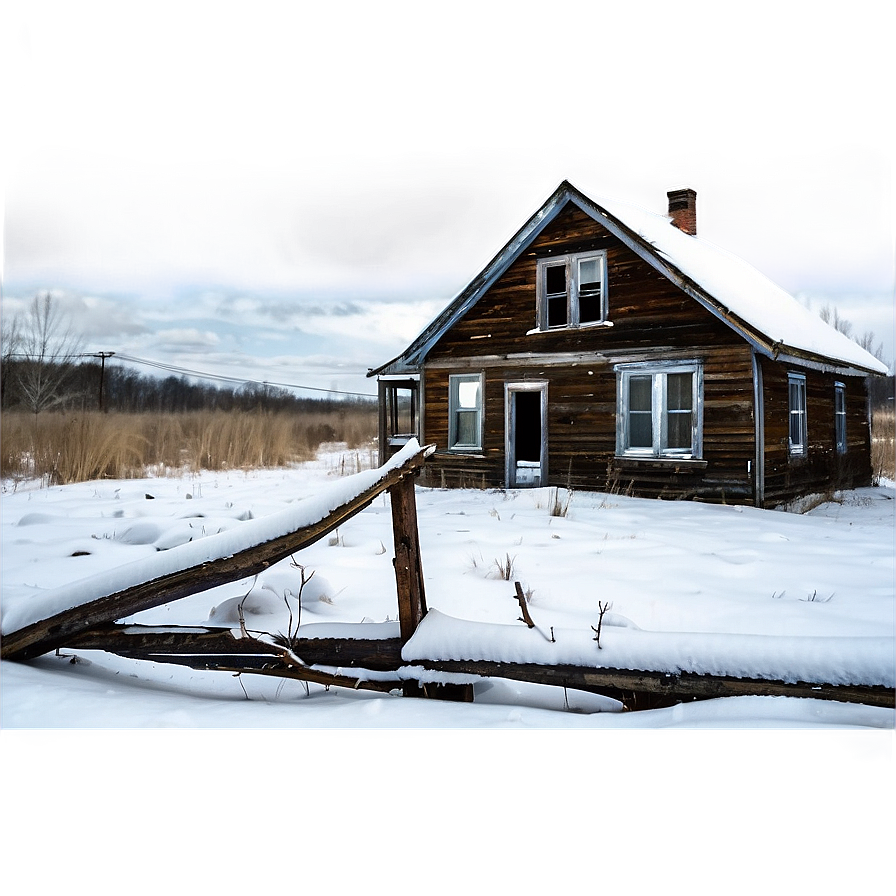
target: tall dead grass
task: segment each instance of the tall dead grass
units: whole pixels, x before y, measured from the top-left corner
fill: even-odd
[[[105,478],[138,478],[151,474],[276,467],[313,458],[321,442],[344,442],[353,449],[370,443],[376,437],[376,409],[352,408],[348,411],[293,413],[201,411],[181,414],[113,413],[88,412],[73,414],[6,412],[0,422],[0,474],[4,478],[37,478],[56,485]]]
[[[875,410],[873,418],[872,431],[872,444],[871,449],[873,474],[876,482],[882,478],[896,480],[896,412],[892,407],[885,410]]]

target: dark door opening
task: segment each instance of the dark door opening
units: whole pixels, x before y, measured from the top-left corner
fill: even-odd
[[[541,391],[517,391],[512,393],[515,403],[515,414],[514,451],[517,462],[522,461],[541,463]]]
[[[544,482],[545,438],[543,427],[544,404],[546,397],[544,387],[532,388],[522,388],[509,385],[507,392],[507,475],[508,487],[540,486]]]

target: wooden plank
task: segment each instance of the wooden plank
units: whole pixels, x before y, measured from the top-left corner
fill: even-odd
[[[395,555],[394,562],[397,589],[401,643],[405,643],[410,639],[426,612],[425,592],[419,541],[414,484],[413,479],[407,477],[390,488]]]
[[[416,660],[406,668],[405,673],[415,666],[434,671],[477,675],[569,687],[598,693],[626,702],[629,695],[648,693],[665,697],[674,702],[734,696],[784,696],[830,700],[893,708],[896,704],[896,689],[879,686],[854,686],[804,682],[790,683],[775,680],[749,679],[682,673],[675,675],[658,672],[612,669],[595,669],[572,666],[547,666],[479,661],[444,661],[434,662]]]
[[[415,669],[500,678],[579,689],[621,700],[629,709],[730,696],[783,696],[829,700],[892,708],[896,705],[896,690],[882,686],[836,685],[808,682],[789,683],[771,679],[751,679],[683,673],[672,675],[660,672],[557,665],[553,666],[485,661],[438,661],[418,660],[405,664],[401,657],[401,639],[297,639],[291,652],[308,665],[359,669],[359,676],[339,675],[287,662],[274,646],[251,638],[236,638],[230,629],[120,626],[107,626],[72,638],[64,645],[69,649],[99,649],[134,658],[183,665],[195,668],[286,677],[351,688],[361,687],[388,691],[399,687],[408,695],[437,696],[439,690],[406,679]],[[388,672],[402,668],[402,678],[367,682],[362,671]],[[461,687],[453,699],[470,699],[469,690]]]
[[[73,636],[66,640],[65,649],[102,650],[133,658],[157,658],[165,654],[175,656],[179,654],[235,656],[239,655],[276,656],[269,645],[253,637],[237,637],[232,629],[215,627],[149,626],[129,624],[109,624]],[[294,639],[291,651],[305,663],[385,671],[397,669],[401,664],[401,640],[397,638],[382,639],[346,638],[298,638]],[[359,626],[359,635],[363,635],[363,626]]]
[[[424,448],[349,502],[337,508],[323,520],[268,542],[236,553],[231,556],[204,563],[148,581],[113,594],[103,596],[72,609],[51,616],[3,636],[0,652],[1,658],[23,660],[35,657],[61,646],[72,636],[112,621],[203,591],[261,573],[270,566],[324,537],[369,505],[378,495],[416,473],[423,465],[431,449]]]

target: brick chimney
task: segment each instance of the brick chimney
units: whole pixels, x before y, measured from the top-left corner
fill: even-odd
[[[687,234],[695,236],[697,231],[696,220],[696,191],[688,187],[667,192],[668,202],[668,211],[672,224]]]

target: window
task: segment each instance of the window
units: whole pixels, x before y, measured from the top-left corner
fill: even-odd
[[[471,375],[453,375],[449,377],[449,449],[455,451],[482,450],[482,378],[480,374]]]
[[[702,454],[702,365],[697,362],[628,365],[617,368],[618,398],[617,454],[636,457],[667,457],[700,458]]]
[[[418,401],[419,381],[409,380],[380,380],[380,386],[382,423],[386,440],[390,446],[402,446],[410,439],[418,436]]]
[[[577,327],[606,322],[607,313],[606,262],[605,252],[588,252],[542,259],[537,261],[537,289],[538,329],[542,330]]]
[[[791,456],[805,456],[807,452],[806,386],[806,377],[801,374],[788,374],[789,416],[789,451]]]
[[[834,387],[834,419],[835,439],[836,453],[841,454],[846,453],[847,449],[846,418],[846,407],[845,384],[841,382],[835,382]]]

